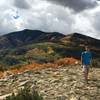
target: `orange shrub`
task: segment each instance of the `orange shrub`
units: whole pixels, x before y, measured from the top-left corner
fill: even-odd
[[[77,64],[78,62],[78,60],[74,58],[62,58],[57,61],[54,62],[60,66],[61,65],[66,65]]]
[[[0,72],[0,78],[4,77],[4,73],[2,72]]]
[[[28,65],[24,65],[21,67],[19,68],[21,69],[14,68],[14,67],[8,70],[9,73],[10,72],[12,74],[17,74],[22,73],[28,70],[35,70],[39,69],[37,70],[44,68],[48,68],[52,67],[53,68],[61,66],[66,65],[78,64],[79,61],[77,59],[73,58],[62,58],[58,60],[53,63],[49,63],[41,64],[35,63]],[[11,74],[5,74],[7,71],[3,72],[5,73],[1,72],[0,73],[0,77],[3,77],[9,75]]]

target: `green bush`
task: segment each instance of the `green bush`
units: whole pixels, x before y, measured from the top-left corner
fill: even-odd
[[[8,56],[3,59],[3,63],[9,66],[16,65],[14,64],[19,64],[19,62],[16,58],[9,56]]]
[[[92,61],[92,65],[91,66],[93,67],[100,68],[100,59],[93,59]]]
[[[40,56],[42,55],[38,56],[33,56],[32,59],[36,61],[38,63],[44,63],[53,62],[58,59],[62,57],[58,54],[54,53],[51,54],[49,54],[45,56]]]
[[[14,93],[10,96],[5,99],[8,100],[43,100],[42,96],[41,95],[40,96],[38,92],[34,90],[32,91],[29,90],[31,89],[26,88],[22,89],[21,89],[16,96]]]
[[[0,71],[2,71],[2,72],[6,70],[7,69],[3,66],[0,66]]]

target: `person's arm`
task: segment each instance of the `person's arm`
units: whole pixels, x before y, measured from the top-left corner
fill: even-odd
[[[81,63],[83,66],[83,57],[82,56],[83,52],[81,55]]]
[[[92,69],[92,62],[93,58],[92,57],[92,52],[91,54],[90,57],[91,55],[90,61],[90,65]]]

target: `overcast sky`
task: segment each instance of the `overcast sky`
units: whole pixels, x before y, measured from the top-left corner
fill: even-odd
[[[55,32],[60,32],[64,34],[67,34],[75,32],[81,33],[86,35],[100,39],[100,0],[9,0],[9,3],[8,0],[0,0],[0,34],[5,34],[10,32],[17,31],[25,29],[39,30],[52,32],[57,31]]]

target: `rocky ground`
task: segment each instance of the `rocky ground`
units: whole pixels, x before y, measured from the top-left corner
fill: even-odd
[[[34,88],[39,91],[39,93],[43,96],[44,100],[100,100],[100,68],[94,68],[90,69],[89,78],[89,83],[87,84],[84,83],[84,81],[81,66],[77,65],[67,65],[63,67],[51,68],[44,69],[33,71],[27,71],[21,74],[19,74],[7,76],[5,78],[1,78],[0,81],[0,100],[4,100],[2,99],[9,95],[13,92],[17,93],[17,90],[21,88],[23,88],[28,85],[32,88]]]

